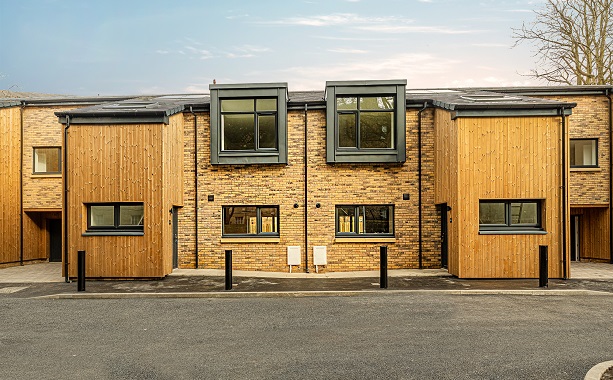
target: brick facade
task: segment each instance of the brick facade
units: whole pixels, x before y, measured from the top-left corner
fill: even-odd
[[[418,268],[418,181],[417,110],[407,110],[407,162],[403,164],[326,164],[326,110],[314,110],[307,113],[307,131],[308,193],[306,207],[307,215],[309,271],[314,271],[312,252],[314,246],[327,246],[328,265],[322,271],[373,270],[379,268],[379,246],[388,245],[389,268]],[[305,234],[304,217],[305,210],[304,111],[288,111],[288,165],[210,165],[210,130],[208,113],[198,113],[198,188],[199,200],[198,233],[199,237],[198,268],[224,268],[224,250],[233,249],[234,268],[244,270],[287,271],[287,246],[300,246],[303,259],[299,270],[304,271]],[[339,242],[335,237],[335,207],[339,204],[395,204],[395,241]],[[261,243],[255,238],[239,243],[222,243],[222,205],[278,205],[280,210],[280,241]],[[424,268],[440,268],[440,245],[438,216],[433,200],[433,111],[426,110],[422,119],[423,252],[422,263]],[[185,112],[184,205],[180,212],[179,267],[194,268],[196,259],[195,249],[194,128],[194,115]],[[405,193],[410,194],[410,200],[402,200]],[[214,196],[214,201],[208,201],[208,195]]]

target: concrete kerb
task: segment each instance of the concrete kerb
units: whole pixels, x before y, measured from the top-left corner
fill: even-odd
[[[584,379],[585,380],[601,380],[601,379],[603,375],[608,369],[613,367],[613,359],[612,361],[608,361],[600,363],[591,368],[586,375]]]
[[[471,296],[482,295],[545,296],[613,296],[613,293],[588,290],[385,290],[374,290],[338,291],[288,291],[254,292],[220,291],[210,292],[161,292],[155,293],[151,292],[129,293],[64,293],[33,297],[33,299],[124,299],[147,298],[250,298],[295,297],[327,297],[373,295],[422,295],[426,294]]]
[[[375,278],[380,276],[380,272],[376,270],[372,271],[330,272],[323,273],[285,272],[273,272],[255,271],[233,270],[232,273],[233,277],[273,278]],[[453,277],[444,269],[397,269],[388,271],[388,277]],[[197,276],[220,277],[226,276],[224,269],[175,269],[168,276],[173,277],[188,276]]]

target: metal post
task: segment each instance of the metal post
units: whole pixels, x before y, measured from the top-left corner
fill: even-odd
[[[380,288],[385,289],[389,288],[388,287],[387,269],[388,265],[387,260],[387,246],[380,246]]]
[[[226,250],[225,253],[225,290],[232,290],[232,250]]]
[[[539,248],[539,287],[548,287],[548,246],[541,245]]]
[[[77,272],[78,281],[77,283],[78,287],[78,291],[85,291],[85,251],[83,250],[79,250],[78,253],[77,262],[77,266],[78,274]]]

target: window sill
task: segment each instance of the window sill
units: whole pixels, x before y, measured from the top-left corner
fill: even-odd
[[[221,239],[221,243],[280,243],[280,237],[237,237],[235,238],[225,237]]]
[[[82,232],[82,236],[144,236],[144,232],[142,231],[87,231],[83,233]]]
[[[335,237],[335,243],[396,243],[396,238],[394,237]]]
[[[479,235],[546,235],[548,231],[536,230],[500,230],[496,231],[479,231]]]
[[[602,169],[598,167],[571,167],[570,170],[572,172],[598,172],[602,171]]]
[[[62,174],[60,173],[49,174],[41,173],[33,173],[32,175],[31,173],[31,178],[62,178]]]
[[[218,154],[217,161],[212,160],[212,165],[241,165],[274,164],[288,164],[283,160],[282,160],[279,152],[219,152]]]

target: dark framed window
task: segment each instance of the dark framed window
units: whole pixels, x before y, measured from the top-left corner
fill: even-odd
[[[364,237],[381,236],[394,237],[394,205],[337,205],[335,208],[336,232],[336,236],[362,236]]]
[[[326,82],[327,122],[327,163],[401,163],[406,161],[406,81],[390,80],[392,81],[354,81]]]
[[[279,206],[222,206],[223,229],[222,236],[242,236],[246,237],[255,236],[279,236]]]
[[[479,203],[479,231],[542,231],[542,202],[539,200],[481,200]]]
[[[144,232],[144,203],[96,203],[86,205],[87,211],[87,232],[104,232],[121,234],[127,232]]]
[[[61,173],[61,147],[33,147],[33,174],[57,174]]]
[[[274,164],[287,163],[287,83],[271,83],[269,84],[246,84],[210,85],[211,97],[211,164]]]
[[[570,139],[570,166],[577,168],[585,167],[586,168],[591,168],[598,167],[598,139],[592,138],[582,138],[578,139]]]

